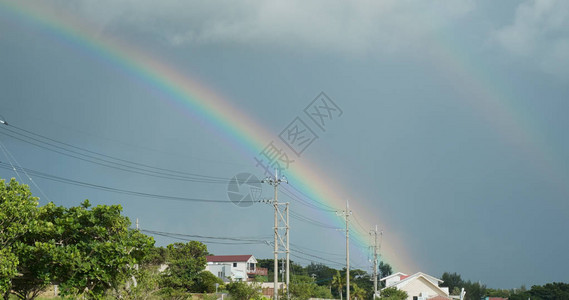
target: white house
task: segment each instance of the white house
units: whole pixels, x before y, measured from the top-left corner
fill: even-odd
[[[409,275],[399,272],[383,278],[380,280],[386,282],[386,288],[395,287],[399,290],[407,291],[408,300],[427,300],[451,299],[448,288],[439,286],[443,281],[430,275],[419,272],[412,275]]]
[[[237,281],[250,281],[257,275],[267,276],[268,272],[267,268],[256,268],[257,261],[253,255],[225,255],[221,256],[206,256],[207,261],[206,270],[217,276],[225,282],[229,282],[230,280]]]

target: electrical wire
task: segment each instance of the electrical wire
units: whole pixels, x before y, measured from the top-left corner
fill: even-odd
[[[222,237],[210,236],[191,234],[186,234],[167,232],[151,230],[143,229],[138,229],[142,232],[145,232],[151,234],[181,239],[186,239],[192,238],[204,240],[208,240],[207,243],[222,243],[214,241],[217,240],[229,241],[231,242],[223,242],[229,244],[234,244],[234,242],[241,242],[238,244],[266,244],[269,237],[265,236],[261,237]],[[210,240],[215,240],[211,242]]]
[[[0,140],[0,147],[8,160],[13,171],[15,171],[21,183],[22,181],[23,183],[22,179],[14,166],[11,161],[13,160],[15,163],[23,172],[27,177],[28,179],[38,190],[46,199],[48,202],[52,202],[51,201],[47,195],[24,169],[22,169],[20,164],[7,148]]]
[[[218,177],[185,172],[152,166],[115,157],[68,144],[21,128],[10,125],[9,127],[5,126],[0,126],[1,128],[13,134],[0,131],[3,134],[12,138],[35,146],[50,151],[69,157],[99,165],[127,172],[160,178],[201,183],[214,183],[227,184],[230,178]],[[26,133],[14,131],[10,127],[16,128]],[[87,153],[79,152],[83,151]]]
[[[319,210],[327,212],[334,212],[336,211],[331,209],[320,207],[312,202],[315,202],[319,204],[321,204],[312,199],[308,198],[308,199],[313,201],[311,202],[305,200],[298,196],[294,193],[289,190],[291,189],[295,189],[293,185],[284,185],[282,190],[283,194],[287,195],[290,198],[297,201],[301,204],[308,207],[315,209],[315,210]]]
[[[297,244],[291,243],[289,244],[295,247],[303,249],[306,251],[312,251],[318,253],[330,255],[334,256],[341,257],[345,256],[345,254],[340,254],[336,253],[326,252],[321,250],[317,250],[302,246],[301,246]]]
[[[360,222],[358,218],[356,213],[352,213],[353,219],[354,219],[357,226],[359,226],[359,227],[363,232],[367,232],[370,230],[366,228],[360,223]]]
[[[341,228],[336,227],[320,222],[291,210],[290,212],[290,216],[295,219],[312,225],[323,228],[327,229],[331,229],[336,230]]]
[[[318,203],[318,204],[332,212],[336,211],[336,208],[333,207],[323,203],[316,201],[293,185],[290,185],[290,187],[296,191],[298,193],[305,197],[305,198],[313,200],[313,202]]]
[[[229,178],[219,177],[186,172],[152,166],[145,164],[128,160],[80,147],[45,136],[11,124],[4,123],[5,126],[0,127],[10,133],[0,131],[0,133],[15,139],[55,153],[102,166],[132,173],[161,178],[183,181],[187,181],[199,183],[220,184],[227,184],[230,180]],[[327,205],[314,200],[293,185],[283,187],[283,193],[299,203],[308,207],[318,210],[329,212],[334,212],[333,207]],[[308,201],[297,195],[298,193],[311,201]]]
[[[208,199],[164,195],[141,192],[116,188],[100,185],[74,180],[45,173],[26,168],[22,168],[18,167],[17,169],[23,170],[37,177],[68,184],[111,192],[147,198],[152,198],[171,201],[185,201],[190,202],[213,203],[235,203],[230,200]],[[0,162],[0,168],[12,170],[8,164]],[[259,201],[243,201],[240,203],[255,203]]]

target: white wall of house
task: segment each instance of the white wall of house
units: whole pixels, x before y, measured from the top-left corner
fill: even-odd
[[[412,300],[414,296],[421,297],[426,299],[440,295],[441,296],[448,296],[442,291],[437,287],[433,286],[431,282],[423,277],[418,277],[417,279],[413,280],[406,284],[397,288],[406,292],[407,292],[408,296],[407,300]]]
[[[231,268],[229,264],[224,264],[218,263],[214,264],[212,263],[208,263],[207,267],[206,265],[206,270],[210,272],[214,275],[221,279],[225,282],[228,282],[231,275]]]
[[[255,271],[256,267],[257,261],[252,255],[246,262],[208,262],[206,266],[206,270],[209,271],[216,276],[220,278],[225,282],[228,282],[230,278],[235,281],[241,280],[246,281],[247,279],[247,273]]]
[[[388,278],[386,281],[386,285],[387,287],[391,286],[396,283],[400,281],[400,276],[395,276],[391,278]]]
[[[385,278],[386,284],[387,287],[391,286],[400,281],[402,276],[406,276],[406,274],[399,272],[398,273],[392,274],[392,275]]]

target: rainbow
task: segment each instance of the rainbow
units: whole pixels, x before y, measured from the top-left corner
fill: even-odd
[[[109,37],[102,36],[83,22],[64,12],[52,10],[42,2],[8,1],[0,0],[0,6],[5,12],[0,11],[16,21],[28,24],[63,42],[100,60],[128,74],[145,85],[160,92],[172,104],[218,134],[246,157],[251,157],[259,153],[274,136],[224,97],[202,82],[185,74],[132,46]],[[486,72],[461,54],[468,52],[450,46],[453,41],[448,41],[442,35],[430,55],[440,73],[447,75],[449,81],[460,88],[469,100],[467,104],[471,106],[483,116],[513,145],[521,148],[539,171],[555,182],[568,195],[567,176],[554,163],[555,153],[546,147],[547,142],[540,138],[529,119],[523,112],[516,109],[511,96],[506,94]],[[304,161],[290,169],[287,175],[292,182],[309,182],[311,186],[301,187],[303,193],[323,204],[341,209],[345,206],[345,195],[350,195],[337,183],[332,181],[309,162]],[[389,235],[390,227],[384,227],[387,233],[382,251],[384,258],[397,269],[407,272],[413,272],[419,270],[406,252],[404,244],[397,236]],[[372,215],[370,211],[361,206],[361,202],[353,201],[349,203],[352,210],[363,216],[362,225],[370,229],[373,220],[387,220],[381,215]],[[359,249],[367,248],[368,232],[362,229],[354,228],[355,240]],[[336,226],[343,227],[343,219],[334,216],[333,221]]]
[[[9,12],[8,17],[19,23],[24,23],[80,51],[85,52],[113,68],[117,68],[149,87],[165,95],[168,101],[190,115],[199,123],[211,129],[247,157],[252,157],[264,149],[268,142],[274,139],[274,134],[268,132],[244,112],[199,80],[181,72],[133,46],[109,37],[102,36],[93,29],[66,12],[56,11],[40,2],[16,2],[0,0],[0,7]],[[320,203],[340,209],[345,206],[345,199],[337,195],[349,195],[341,189],[339,184],[330,180],[315,166],[303,161],[287,171],[287,176],[291,182],[310,182],[310,187],[299,187],[301,192]],[[394,268],[409,271],[416,269],[406,255],[401,241],[393,237],[386,239],[382,252],[383,259],[389,262]],[[354,246],[361,251],[361,256],[366,257],[367,253],[369,232],[354,227],[351,231]],[[376,220],[378,216],[364,215],[363,226],[370,229],[372,224],[365,220]],[[365,208],[359,206],[357,202],[353,201],[349,205],[353,211],[366,212]],[[344,223],[341,217],[334,216],[332,220],[335,226],[342,227]]]
[[[470,52],[466,49],[459,49],[449,45],[456,45],[456,43],[450,40],[450,35],[439,33],[437,37],[437,42],[430,56],[440,74],[444,74],[450,82],[460,90],[460,94],[465,96],[456,101],[468,99],[466,104],[470,106],[490,124],[492,128],[496,129],[500,136],[513,147],[521,151],[532,166],[555,185],[564,195],[569,195],[569,178],[559,163],[561,155],[552,146],[551,141],[547,141],[544,135],[539,131],[539,127],[531,117],[529,112],[522,109],[515,101],[516,97],[501,80],[465,55]]]

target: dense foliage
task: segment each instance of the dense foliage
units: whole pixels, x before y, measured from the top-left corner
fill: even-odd
[[[190,299],[193,293],[214,293],[217,286],[228,291],[232,298],[238,300],[261,299],[260,285],[235,282],[224,286],[221,280],[209,272],[205,271],[207,246],[197,241],[170,244],[166,247],[154,247],[154,239],[130,228],[129,218],[122,215],[122,208],[118,205],[99,205],[92,208],[87,199],[80,206],[67,208],[50,203],[41,207],[26,185],[21,185],[13,179],[8,183],[0,180],[0,294],[7,300],[10,293],[21,299],[35,299],[49,284],[58,284],[61,295],[75,298],[79,296],[91,299],[113,298],[130,299]],[[321,264],[312,263],[306,267],[290,262],[291,274],[290,295],[292,299],[327,298],[343,299],[346,294],[346,270],[337,270]],[[504,297],[512,300],[531,299],[569,299],[569,283],[551,283],[541,286],[533,286],[529,291],[524,288],[508,290],[491,289],[478,282],[464,281],[459,274],[445,272],[441,278],[453,295],[458,295],[463,287],[466,292],[466,299],[480,299],[484,297]],[[352,299],[373,299],[373,282],[371,276],[363,270],[350,270],[350,294]],[[381,299],[407,299],[406,293],[393,288],[383,289]],[[258,259],[258,267],[270,269],[268,279],[273,280],[273,259]],[[393,273],[390,264],[381,262],[379,266],[380,277],[385,277]],[[267,281],[263,275],[258,281]]]
[[[406,292],[398,289],[394,287],[390,287],[383,290],[382,290],[380,299],[393,300],[403,300],[407,299],[408,296]]]
[[[507,298],[511,300],[522,300],[531,299],[535,300],[556,299],[564,299],[569,300],[569,284],[563,283],[549,283],[543,286],[534,286],[529,290],[527,290],[524,285],[517,289],[494,289],[488,288],[484,285],[478,282],[464,281],[459,274],[445,272],[441,278],[444,282],[440,285],[448,287],[452,295],[458,295],[463,287],[466,292],[466,299],[469,300],[480,299],[486,297],[496,297]]]
[[[252,299],[257,300],[262,299],[262,296],[260,287],[254,284],[250,285],[243,282],[233,282],[226,285],[226,289],[227,289],[232,299],[237,300],[247,300]]]
[[[147,253],[154,243],[153,239],[134,230],[129,229],[130,221],[121,214],[122,208],[117,205],[110,206],[102,205],[91,208],[87,200],[77,207],[65,208],[52,203],[39,207],[36,199],[32,197],[28,187],[11,180],[9,184],[0,183],[0,241],[2,248],[0,261],[2,277],[0,289],[4,293],[10,291],[21,299],[34,299],[48,284],[59,284],[61,295],[72,295],[83,294],[89,298],[101,298],[109,290],[125,284],[134,273],[134,267]]]
[[[9,292],[11,288],[13,278],[15,278],[18,272],[18,267],[21,261],[16,252],[22,238],[30,229],[34,227],[35,218],[37,214],[37,207],[38,203],[37,198],[33,197],[28,187],[24,185],[21,185],[13,179],[8,183],[3,180],[0,181],[0,293],[5,294]]]

